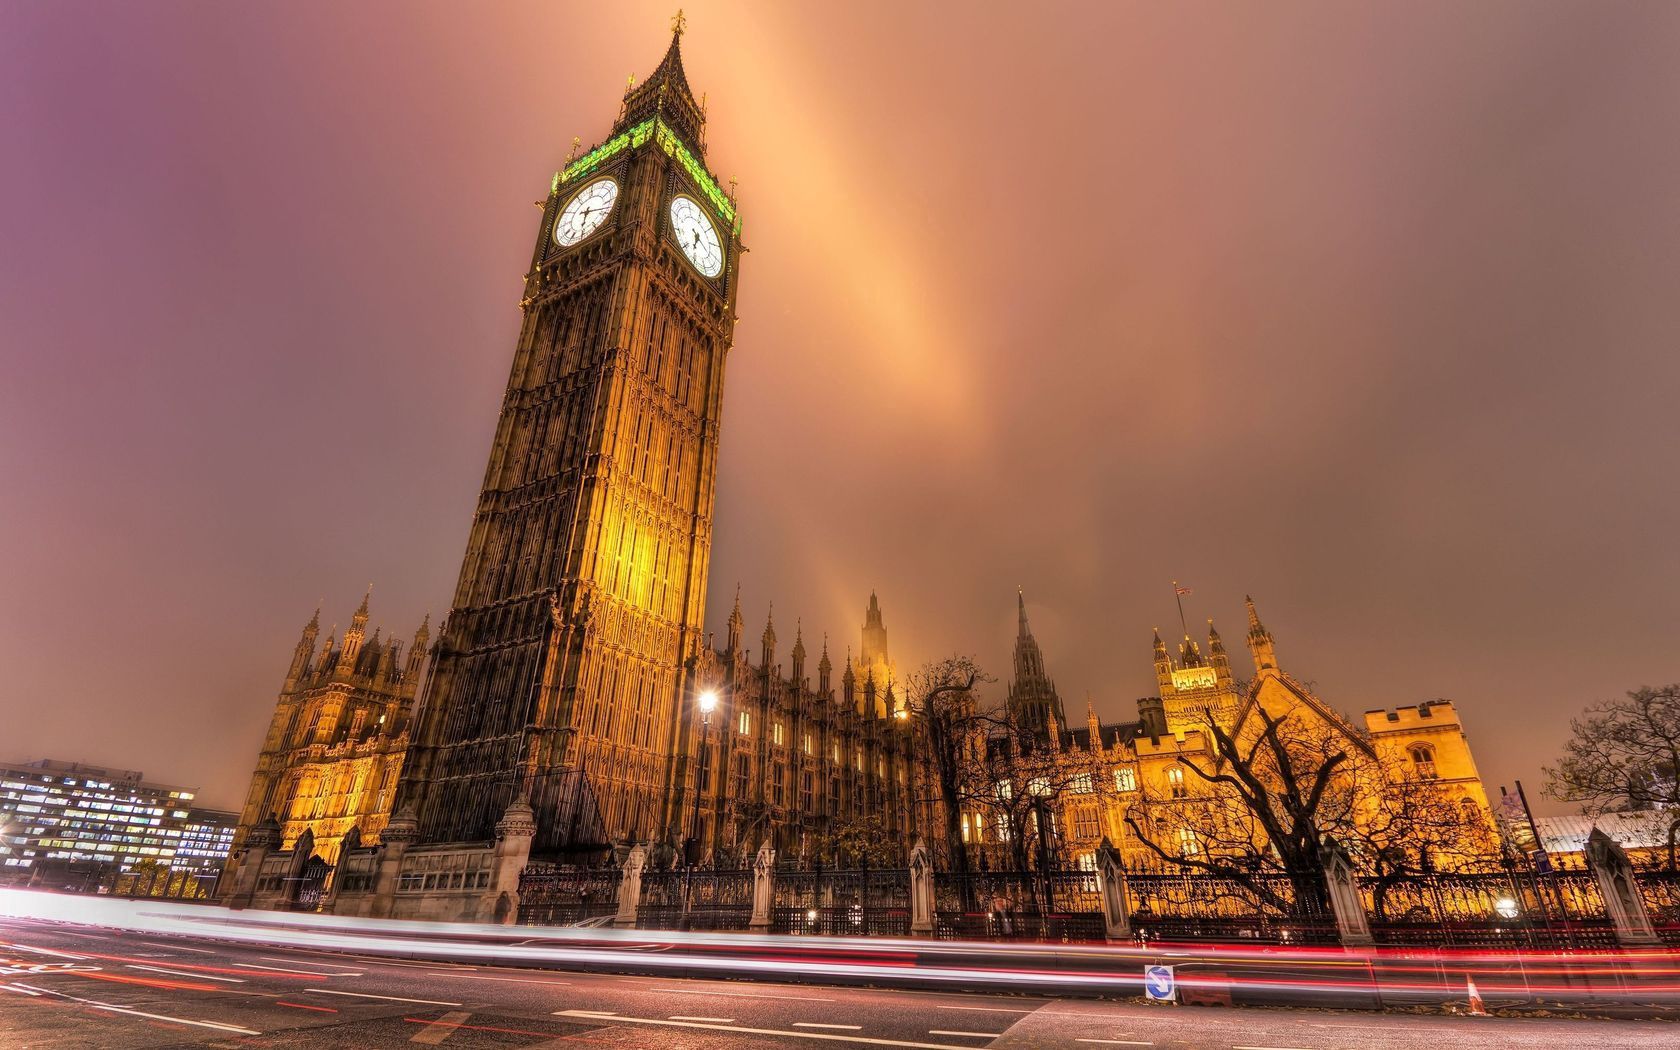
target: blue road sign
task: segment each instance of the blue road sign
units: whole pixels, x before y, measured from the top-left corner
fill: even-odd
[[[1145,967],[1144,982],[1146,996],[1149,1000],[1168,1002],[1176,1001],[1176,985],[1173,966],[1164,965],[1153,965]]]

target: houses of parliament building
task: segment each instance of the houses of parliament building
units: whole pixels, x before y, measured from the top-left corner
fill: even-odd
[[[407,645],[366,634],[370,605],[365,598],[342,637],[318,645],[318,614],[297,644],[255,769],[222,893],[233,906],[297,906],[301,892],[342,913],[438,919],[505,920],[527,861],[595,862],[617,842],[693,843],[714,864],[767,842],[787,857],[818,851],[840,824],[864,822],[901,847],[941,826],[919,724],[889,655],[881,604],[870,594],[855,654],[768,615],[753,645],[737,598],[720,645],[704,629],[723,395],[744,253],[737,202],[706,167],[706,113],[683,73],[680,22],[662,59],[648,78],[629,87],[607,137],[553,175],[529,260],[510,374],[449,613],[433,636],[423,623]],[[1188,637],[1176,660],[1155,644],[1160,695],[1142,702],[1137,722],[1070,727],[1022,601],[1008,706],[1043,729],[1044,746],[1087,757],[1105,789],[1069,803],[1065,839],[1074,852],[1123,837],[1124,794],[1167,784],[1175,750],[1203,747],[1197,720],[1231,715],[1248,702],[1308,703],[1309,692],[1277,667],[1251,606],[1254,684],[1237,684],[1216,633],[1206,658]],[[1378,731],[1426,742],[1435,763],[1478,799],[1482,789],[1450,704],[1366,719]],[[973,813],[974,839],[1000,833],[995,822]]]

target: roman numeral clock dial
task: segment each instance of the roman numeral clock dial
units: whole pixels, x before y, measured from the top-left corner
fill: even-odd
[[[619,192],[618,184],[612,178],[602,178],[588,185],[567,204],[555,224],[554,240],[561,247],[569,247],[578,243],[598,229],[611,212]]]
[[[722,272],[724,255],[720,239],[714,225],[697,202],[688,197],[679,195],[672,200],[670,207],[672,233],[683,253],[701,274],[708,278],[715,278]]]

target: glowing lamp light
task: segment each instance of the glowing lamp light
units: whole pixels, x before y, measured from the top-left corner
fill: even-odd
[[[715,690],[708,689],[700,693],[698,700],[699,707],[703,713],[709,714],[717,708],[719,697]]]
[[[1501,897],[1495,903],[1495,911],[1501,917],[1508,920],[1518,918],[1520,914],[1520,908],[1517,901],[1509,897]]]

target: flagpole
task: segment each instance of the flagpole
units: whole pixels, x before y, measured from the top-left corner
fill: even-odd
[[[1177,581],[1173,579],[1172,583],[1175,594],[1175,602],[1177,606],[1181,621],[1181,626],[1185,638],[1189,638],[1187,623],[1182,605],[1182,592]]]

